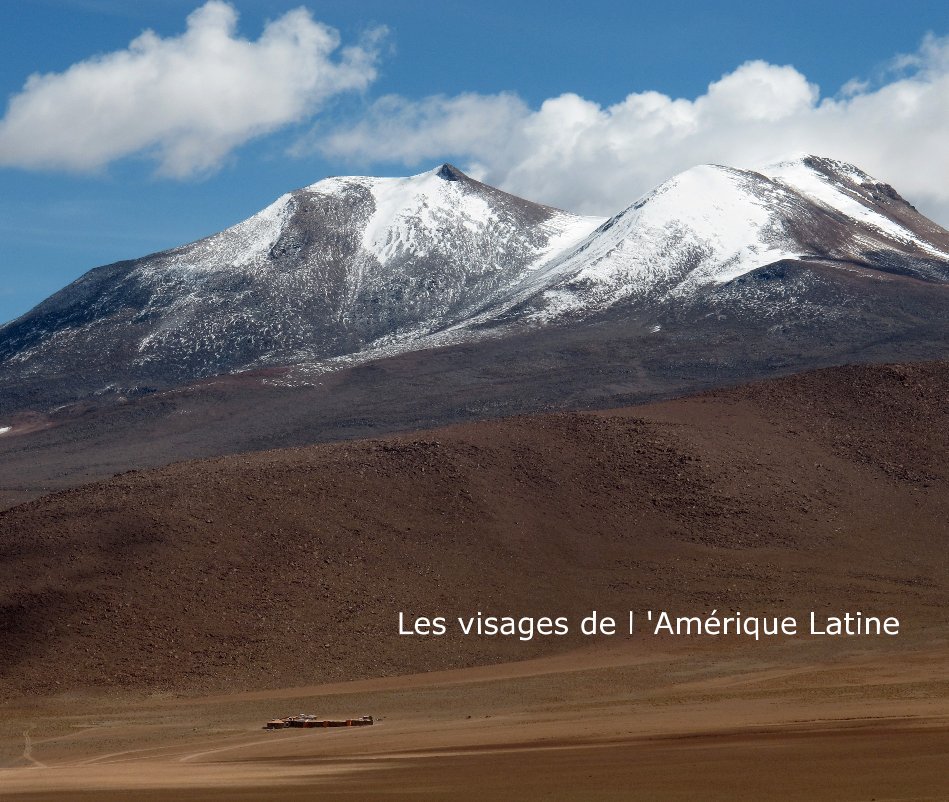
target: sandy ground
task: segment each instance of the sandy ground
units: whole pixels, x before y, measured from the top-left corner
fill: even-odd
[[[50,800],[465,799],[616,799],[949,800],[949,644],[945,641],[861,646],[801,640],[738,648],[694,641],[648,645],[624,641],[526,662],[321,686],[188,698],[157,695],[119,698],[82,694],[9,702],[0,711],[0,797],[6,802]],[[301,711],[330,716],[375,715],[378,724],[360,729],[264,731],[266,719]]]

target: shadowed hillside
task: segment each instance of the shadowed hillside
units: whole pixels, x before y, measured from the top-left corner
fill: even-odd
[[[93,685],[183,689],[272,687],[513,659],[578,644],[575,639],[399,638],[396,633],[398,610],[414,615],[461,614],[560,615],[663,608],[689,615],[718,611],[854,610],[900,616],[905,640],[946,626],[949,517],[949,365],[943,363],[835,368],[664,403],[605,412],[526,416],[370,440],[234,456],[127,474],[30,502],[0,514],[0,663],[4,693],[53,691]]]

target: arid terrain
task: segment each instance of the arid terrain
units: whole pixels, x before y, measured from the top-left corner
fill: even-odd
[[[677,10],[572,6],[560,14],[526,4],[334,3],[51,1],[13,4],[0,30],[8,102],[0,120],[0,210],[0,802],[237,802],[253,800],[661,800],[704,802],[949,802],[949,237],[944,138],[949,125],[949,37],[937,9],[790,8]]]
[[[0,689],[0,785],[5,800],[346,798],[755,799],[949,799],[949,546],[949,363],[837,367],[656,404],[597,412],[523,416],[386,437],[184,462],[67,490],[0,512]],[[618,617],[650,610],[693,616],[740,611],[745,615],[862,613],[900,618],[899,636],[742,638],[655,635],[642,625],[634,635],[538,637],[399,636],[397,615],[581,616],[594,609]],[[358,730],[264,732],[266,719],[302,711],[331,716],[374,715],[377,725]]]
[[[0,747],[3,799],[18,801],[113,800],[442,799],[650,799],[683,800],[945,799],[949,793],[945,768],[949,755],[949,650],[944,641],[922,647],[870,648],[810,643],[741,649],[691,644],[650,648],[630,642],[512,664],[277,691],[181,698],[161,694],[97,697],[71,695],[5,706]],[[341,716],[372,709],[378,720],[374,726],[356,729],[264,731],[262,721],[300,708]]]

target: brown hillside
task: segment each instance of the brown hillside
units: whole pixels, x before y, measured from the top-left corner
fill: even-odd
[[[95,686],[189,689],[274,687],[514,659],[578,644],[574,638],[398,637],[397,614],[571,615],[653,609],[693,615],[740,608],[745,614],[807,610],[895,615],[903,621],[903,640],[945,635],[949,580],[949,365],[944,363],[836,368],[660,404],[596,413],[527,416],[386,438],[181,463],[63,492],[0,513],[0,685],[5,695]]]

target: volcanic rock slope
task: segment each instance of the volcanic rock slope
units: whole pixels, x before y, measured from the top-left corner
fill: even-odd
[[[168,387],[219,374],[292,365],[300,376],[411,351],[557,331],[604,321],[651,334],[665,333],[699,349],[717,336],[708,327],[728,320],[727,341],[772,337],[777,347],[807,352],[835,339],[838,357],[855,357],[881,339],[911,348],[884,356],[942,356],[949,317],[949,233],[922,216],[893,189],[850,165],[805,155],[753,171],[706,165],[678,174],[609,220],[578,216],[520,199],[467,177],[449,164],[412,178],[331,178],[284,196],[257,215],[217,235],[170,251],[94,269],[25,315],[0,329],[0,395],[9,409],[64,403],[84,396]],[[737,351],[724,360],[741,363],[748,358]],[[822,364],[803,356],[794,367]]]

